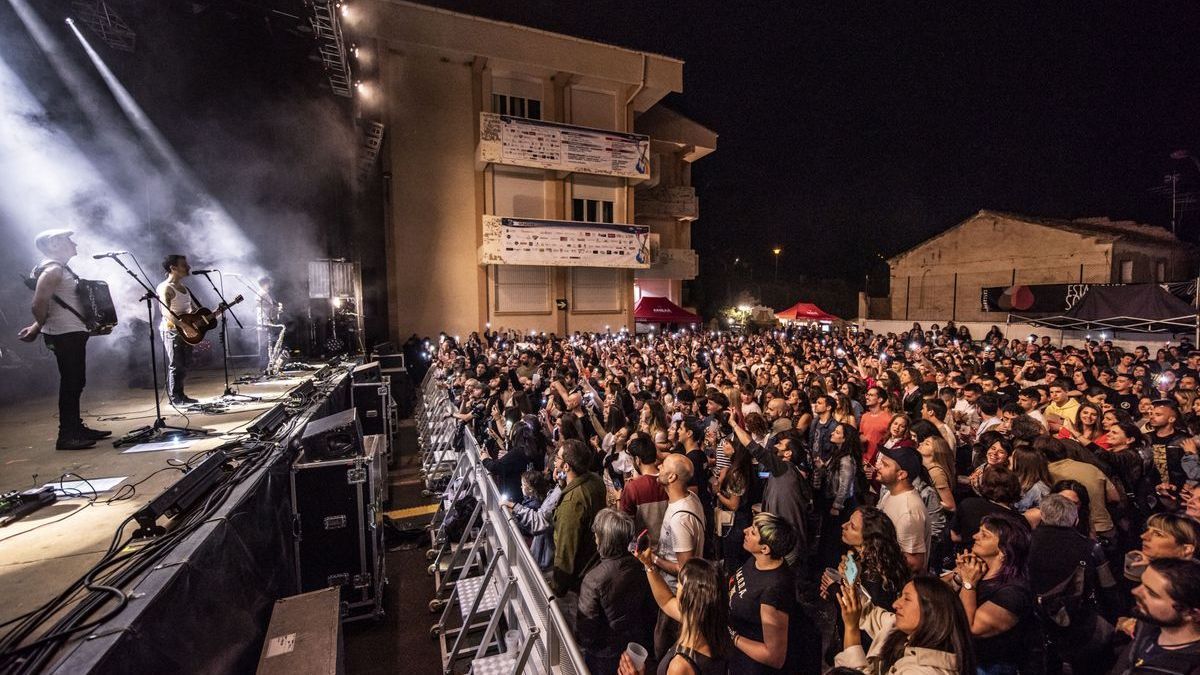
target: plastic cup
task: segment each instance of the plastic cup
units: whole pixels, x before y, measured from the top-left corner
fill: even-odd
[[[1148,561],[1143,553],[1138,550],[1132,550],[1125,555],[1124,562],[1124,574],[1126,578],[1132,581],[1139,581],[1148,565]]]
[[[508,651],[513,652],[517,651],[519,649],[521,640],[521,632],[518,630],[510,630],[505,633],[504,639]]]
[[[648,653],[645,647],[635,642],[630,642],[627,646],[625,653],[628,654],[636,670],[640,670],[645,664],[648,657]]]

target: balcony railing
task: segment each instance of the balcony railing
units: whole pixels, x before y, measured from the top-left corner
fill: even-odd
[[[666,279],[689,280],[695,279],[698,274],[699,255],[692,249],[682,248],[660,248],[653,254],[651,268],[635,270],[635,278],[642,279]]]
[[[690,221],[698,219],[698,201],[694,188],[689,186],[661,186],[653,188],[635,191],[635,207],[636,215],[640,217],[667,218]]]

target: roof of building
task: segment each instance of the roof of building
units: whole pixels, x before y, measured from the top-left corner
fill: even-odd
[[[1040,217],[993,210],[983,209],[952,227],[897,254],[888,259],[889,264],[939,238],[948,234],[980,218],[1002,219],[1038,225],[1088,237],[1094,237],[1109,241],[1121,240],[1138,243],[1193,248],[1191,244],[1180,240],[1167,229],[1126,220],[1112,220],[1106,217],[1089,217],[1072,219]]]
[[[693,149],[683,158],[689,162],[693,162],[715,151],[719,135],[710,129],[660,102],[636,117],[635,122],[635,132],[650,135],[653,140],[684,146],[689,146]]]
[[[476,21],[528,31],[558,38],[562,38],[583,43],[607,47],[641,55],[645,54],[677,62],[683,64],[683,60],[679,58],[646,50],[641,50],[596,40],[581,38],[570,35],[532,27],[516,23],[492,19],[475,15],[446,9],[408,0],[385,0],[394,4],[410,6],[443,14],[470,19]]]

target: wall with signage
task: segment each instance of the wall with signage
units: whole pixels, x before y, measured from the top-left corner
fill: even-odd
[[[595,129],[488,113],[480,113],[479,158],[482,162],[640,179],[649,179],[649,136]]]

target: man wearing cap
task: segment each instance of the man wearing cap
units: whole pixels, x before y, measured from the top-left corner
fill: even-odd
[[[931,535],[926,508],[918,492],[913,486],[913,481],[919,474],[922,464],[921,456],[915,449],[905,446],[891,448],[881,447],[876,459],[876,477],[882,487],[878,508],[888,515],[896,529],[899,545],[911,570],[915,573],[922,573],[926,570]]]
[[[96,441],[110,436],[112,432],[90,429],[83,424],[80,414],[80,399],[86,383],[86,349],[89,333],[82,319],[82,310],[77,293],[79,279],[66,263],[77,254],[77,247],[71,238],[73,232],[61,228],[42,231],[35,239],[35,245],[45,258],[30,274],[36,281],[32,309],[34,322],[20,331],[17,336],[23,341],[31,342],[40,334],[55,356],[60,375],[59,400],[59,430],[55,449],[70,450],[92,448]]]

